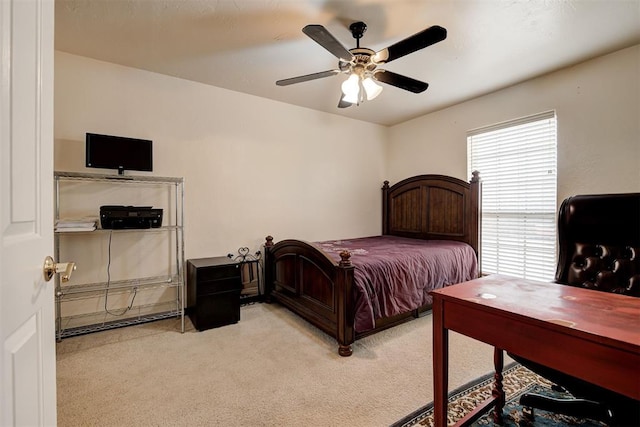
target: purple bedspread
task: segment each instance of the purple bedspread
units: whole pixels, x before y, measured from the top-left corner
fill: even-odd
[[[369,237],[319,242],[314,243],[336,261],[340,260],[339,253],[345,249],[351,252],[351,260],[355,268],[354,274],[356,291],[355,331],[362,332],[375,328],[375,319],[406,313],[432,301],[431,297],[428,293],[432,290],[473,279],[477,276],[477,258],[471,246],[462,242],[438,240],[422,240],[390,236]]]

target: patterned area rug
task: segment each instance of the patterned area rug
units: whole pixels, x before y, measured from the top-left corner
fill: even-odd
[[[533,392],[561,398],[569,396],[551,389],[552,383],[514,362],[503,370],[503,382],[506,395],[506,403],[503,413],[504,427],[516,427],[563,426],[602,427],[607,425],[596,421],[561,415],[535,409],[535,418],[531,420],[523,416],[522,409],[518,402],[521,395],[527,392]],[[459,388],[449,394],[448,419],[448,424],[452,425],[463,417],[481,403],[491,396],[491,391],[493,384],[493,372]],[[433,403],[430,403],[395,423],[390,427],[433,427]],[[471,425],[474,426],[494,426],[488,413]]]

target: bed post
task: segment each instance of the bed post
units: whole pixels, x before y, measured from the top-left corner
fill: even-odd
[[[273,288],[273,256],[271,250],[274,244],[273,241],[273,237],[269,235],[270,236],[266,236],[264,245],[265,249],[264,264],[264,293],[265,301],[269,303],[271,302],[271,292]]]
[[[471,207],[471,213],[472,211],[470,230],[470,244],[476,252],[478,265],[478,275],[480,276],[482,271],[481,268],[481,250],[480,252],[481,220],[482,216],[481,211],[482,207],[481,196],[481,186],[480,171],[473,171],[471,181],[470,179]]]
[[[382,191],[382,235],[389,235],[388,210],[388,201],[389,181],[385,180],[383,184]]]
[[[346,357],[351,356],[353,352],[352,345],[355,339],[354,321],[355,317],[352,285],[354,281],[354,267],[350,261],[351,253],[345,250],[339,253],[341,259],[338,265],[338,276],[336,279],[336,286],[339,291],[337,294],[337,336],[336,336],[339,346],[338,352],[340,356]]]

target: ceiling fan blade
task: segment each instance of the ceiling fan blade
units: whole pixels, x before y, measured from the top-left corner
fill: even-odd
[[[406,38],[388,47],[377,52],[373,57],[373,62],[378,64],[387,63],[394,60],[429,46],[445,39],[447,35],[447,31],[445,28],[438,26],[433,26]]]
[[[338,105],[338,108],[346,108],[352,106],[353,104],[349,102],[343,100],[343,96],[341,95]]]
[[[420,93],[424,91],[429,87],[428,83],[424,82],[408,77],[385,70],[377,70],[373,76],[376,80],[414,93]]]
[[[321,25],[314,24],[305,26],[302,30],[306,35],[315,41],[336,57],[346,62],[352,61],[353,56],[326,28]]]
[[[338,70],[329,70],[325,71],[306,75],[285,79],[276,81],[276,85],[281,86],[285,86],[293,84],[317,79],[327,77],[333,76],[341,72]]]

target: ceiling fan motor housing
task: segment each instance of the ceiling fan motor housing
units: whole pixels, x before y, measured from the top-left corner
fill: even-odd
[[[368,71],[371,72],[376,68],[376,64],[372,62],[372,58],[375,53],[376,52],[372,50],[367,48],[353,48],[348,51],[354,56],[350,62],[339,61],[339,69],[342,71],[346,71],[350,69],[354,72],[357,70],[362,70],[362,72]]]

